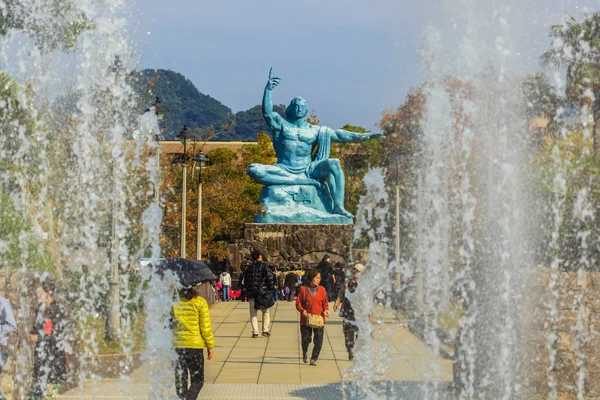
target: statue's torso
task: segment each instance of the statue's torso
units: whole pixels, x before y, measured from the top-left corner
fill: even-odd
[[[273,143],[279,163],[295,167],[304,167],[309,165],[313,161],[311,156],[313,146],[318,139],[319,127],[312,125],[301,127],[297,127],[284,120],[281,130],[275,133]]]

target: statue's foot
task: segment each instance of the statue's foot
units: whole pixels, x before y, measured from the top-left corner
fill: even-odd
[[[335,206],[332,213],[342,215],[349,218],[353,218],[354,216],[343,208],[338,206]]]

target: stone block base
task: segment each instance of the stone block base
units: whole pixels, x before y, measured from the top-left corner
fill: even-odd
[[[320,262],[324,254],[329,254],[334,263],[338,261],[342,262],[351,260],[354,229],[353,225],[343,225],[339,224],[325,225],[295,224],[246,224],[245,233],[245,246],[249,251],[260,250],[266,262],[279,265],[285,265],[290,264],[296,267],[312,267]]]

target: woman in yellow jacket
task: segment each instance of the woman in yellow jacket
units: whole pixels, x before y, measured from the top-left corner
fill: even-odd
[[[174,346],[178,357],[175,368],[175,381],[177,394],[181,400],[196,400],[204,384],[204,362],[203,347],[207,348],[207,359],[211,360],[213,356],[213,350],[215,343],[212,330],[208,305],[205,299],[198,294],[198,286],[189,289],[185,289],[180,292],[180,302],[173,307],[174,336]],[[188,371],[191,380],[188,387]]]

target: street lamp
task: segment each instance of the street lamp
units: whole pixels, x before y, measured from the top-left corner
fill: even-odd
[[[187,178],[187,140],[193,138],[193,133],[188,128],[185,124],[183,129],[177,136],[178,139],[183,142],[184,149],[183,150],[182,166],[183,172],[182,194],[181,217],[181,234],[180,255],[181,259],[186,257],[186,204]]]
[[[201,239],[202,229],[202,223],[201,219],[202,211],[202,169],[207,165],[210,160],[201,150],[192,160],[194,162],[195,168],[199,171],[198,180],[198,204],[197,227],[197,249],[196,256],[197,260],[201,260],[202,238]]]
[[[162,108],[160,98],[156,97],[155,101],[151,105],[151,106],[144,111],[144,114],[154,112],[156,116],[156,120],[155,133],[152,138],[156,141],[156,161],[158,176],[157,182],[155,182],[155,201],[159,204],[160,194],[160,138],[160,133],[159,122],[163,119],[164,115],[167,111]]]

